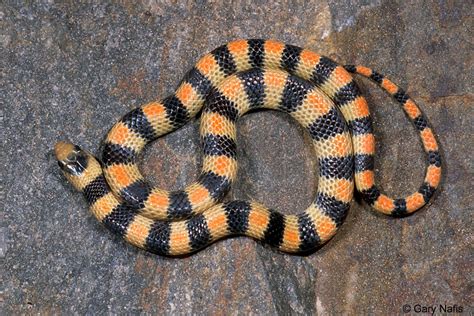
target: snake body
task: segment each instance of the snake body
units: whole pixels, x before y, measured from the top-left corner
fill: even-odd
[[[131,111],[112,127],[105,140],[101,165],[93,156],[73,144],[61,142],[56,145],[56,155],[67,179],[88,199],[92,213],[107,227],[138,247],[163,255],[180,255],[194,252],[225,236],[240,234],[261,240],[283,251],[294,253],[314,250],[332,237],[346,216],[353,195],[354,179],[356,188],[366,202],[379,212],[395,216],[410,214],[426,204],[439,184],[441,175],[441,160],[434,134],[419,108],[405,92],[379,73],[362,66],[341,66],[330,59],[305,49],[271,40],[236,40],[220,47],[202,57],[186,75],[174,94],[158,102],[151,102]],[[303,212],[297,215],[284,215],[255,202],[237,201],[219,203],[235,179],[237,170],[236,151],[236,120],[248,111],[260,108],[266,108],[287,112],[311,134],[318,159],[319,173],[318,190],[314,202]],[[419,132],[428,160],[425,178],[419,190],[405,198],[393,199],[380,192],[374,181],[374,161],[375,142],[367,103],[350,73],[356,73],[371,79],[392,96],[402,107]],[[145,146],[158,137],[184,125],[202,109],[200,134],[203,147],[203,168],[198,180],[183,190],[170,192],[154,187],[145,181],[138,168],[137,161]]]

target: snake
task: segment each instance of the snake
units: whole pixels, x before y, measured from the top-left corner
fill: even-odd
[[[244,235],[260,241],[286,253],[305,253],[315,251],[333,237],[347,215],[355,191],[376,212],[397,217],[409,215],[421,208],[429,202],[439,185],[441,178],[441,156],[434,132],[421,110],[407,93],[383,75],[365,66],[340,65],[331,59],[307,49],[274,40],[243,39],[230,42],[204,55],[186,74],[173,94],[159,101],[150,102],[132,110],[120,119],[109,131],[103,143],[101,160],[70,141],[60,141],[55,146],[56,159],[67,180],[84,195],[90,206],[91,213],[106,227],[133,245],[159,255],[178,256],[194,253],[218,240],[229,236]],[[309,133],[317,157],[319,174],[316,196],[308,208],[298,214],[284,214],[254,201],[237,200],[221,203],[237,176],[237,120],[248,112],[259,109],[277,110],[287,113]],[[403,198],[392,198],[381,192],[375,183],[374,165],[375,139],[368,105],[353,77],[354,74],[370,79],[395,100],[418,131],[426,156],[427,163],[424,180],[417,191]],[[139,170],[138,161],[146,146],[154,140],[183,126],[199,113],[201,113],[199,130],[203,156],[202,169],[198,179],[183,190],[169,191],[154,186],[148,182]]]

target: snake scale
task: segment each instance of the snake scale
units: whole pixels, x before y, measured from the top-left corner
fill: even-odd
[[[157,254],[174,256],[188,254],[203,248],[217,240],[230,235],[245,235],[264,242],[284,252],[301,253],[315,250],[334,235],[346,216],[353,196],[354,186],[363,199],[376,211],[393,216],[404,216],[417,210],[427,203],[438,186],[441,178],[441,159],[434,133],[419,108],[407,94],[384,76],[366,67],[349,65],[341,66],[332,60],[305,49],[273,40],[250,39],[232,41],[203,56],[185,76],[175,93],[161,101],[151,102],[131,111],[112,127],[105,140],[101,161],[71,142],[58,142],[54,149],[59,165],[69,182],[84,195],[89,203],[92,214],[109,229],[126,239],[129,243]],[[236,121],[247,112],[259,108],[278,110],[288,113],[309,132],[317,155],[319,171],[318,187],[315,199],[307,209],[296,215],[285,215],[255,202],[240,201],[220,202],[236,178],[237,169],[236,150]],[[374,161],[375,141],[367,103],[356,84],[351,73],[370,78],[398,102],[419,133],[427,158],[426,176],[419,190],[405,198],[393,199],[380,192],[374,181]],[[200,135],[203,158],[202,170],[197,181],[182,190],[170,192],[153,186],[147,182],[138,169],[137,161],[145,146],[160,136],[175,130],[189,122],[202,108]]]

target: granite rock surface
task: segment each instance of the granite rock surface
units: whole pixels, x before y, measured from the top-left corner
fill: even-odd
[[[1,83],[1,197],[0,258],[2,266],[1,314],[35,313],[88,314],[117,313],[184,314],[402,314],[403,306],[455,304],[472,313],[473,222],[472,183],[473,169],[473,28],[472,5],[469,1],[438,1],[330,0],[326,1],[262,1],[225,4],[215,1],[152,1],[88,4],[47,1],[31,5],[7,1],[0,3]],[[445,171],[440,190],[429,205],[411,217],[398,219],[377,215],[365,204],[355,200],[348,217],[336,236],[320,250],[309,256],[288,256],[245,237],[223,240],[190,257],[178,259],[163,258],[132,247],[103,228],[87,211],[86,201],[62,178],[51,151],[55,142],[66,138],[98,154],[100,142],[116,120],[134,107],[169,95],[199,56],[235,38],[274,38],[327,55],[343,64],[362,64],[378,70],[406,89],[424,111],[439,138]],[[316,191],[317,171],[308,135],[285,114],[265,111],[247,115],[238,124],[239,176],[227,199],[254,199],[289,214],[307,208]],[[356,78],[372,109],[377,141],[376,179],[383,190],[393,196],[403,196],[417,189],[423,179],[424,157],[418,136],[395,103],[368,81]],[[181,189],[196,178],[200,169],[198,118],[185,127],[154,142],[143,157],[142,168],[150,180],[166,189]]]

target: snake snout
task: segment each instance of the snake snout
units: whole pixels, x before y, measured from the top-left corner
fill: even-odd
[[[54,147],[54,149],[55,155],[58,161],[62,161],[66,160],[68,155],[73,152],[75,145],[69,142],[63,141],[59,141],[61,142],[56,143]]]

